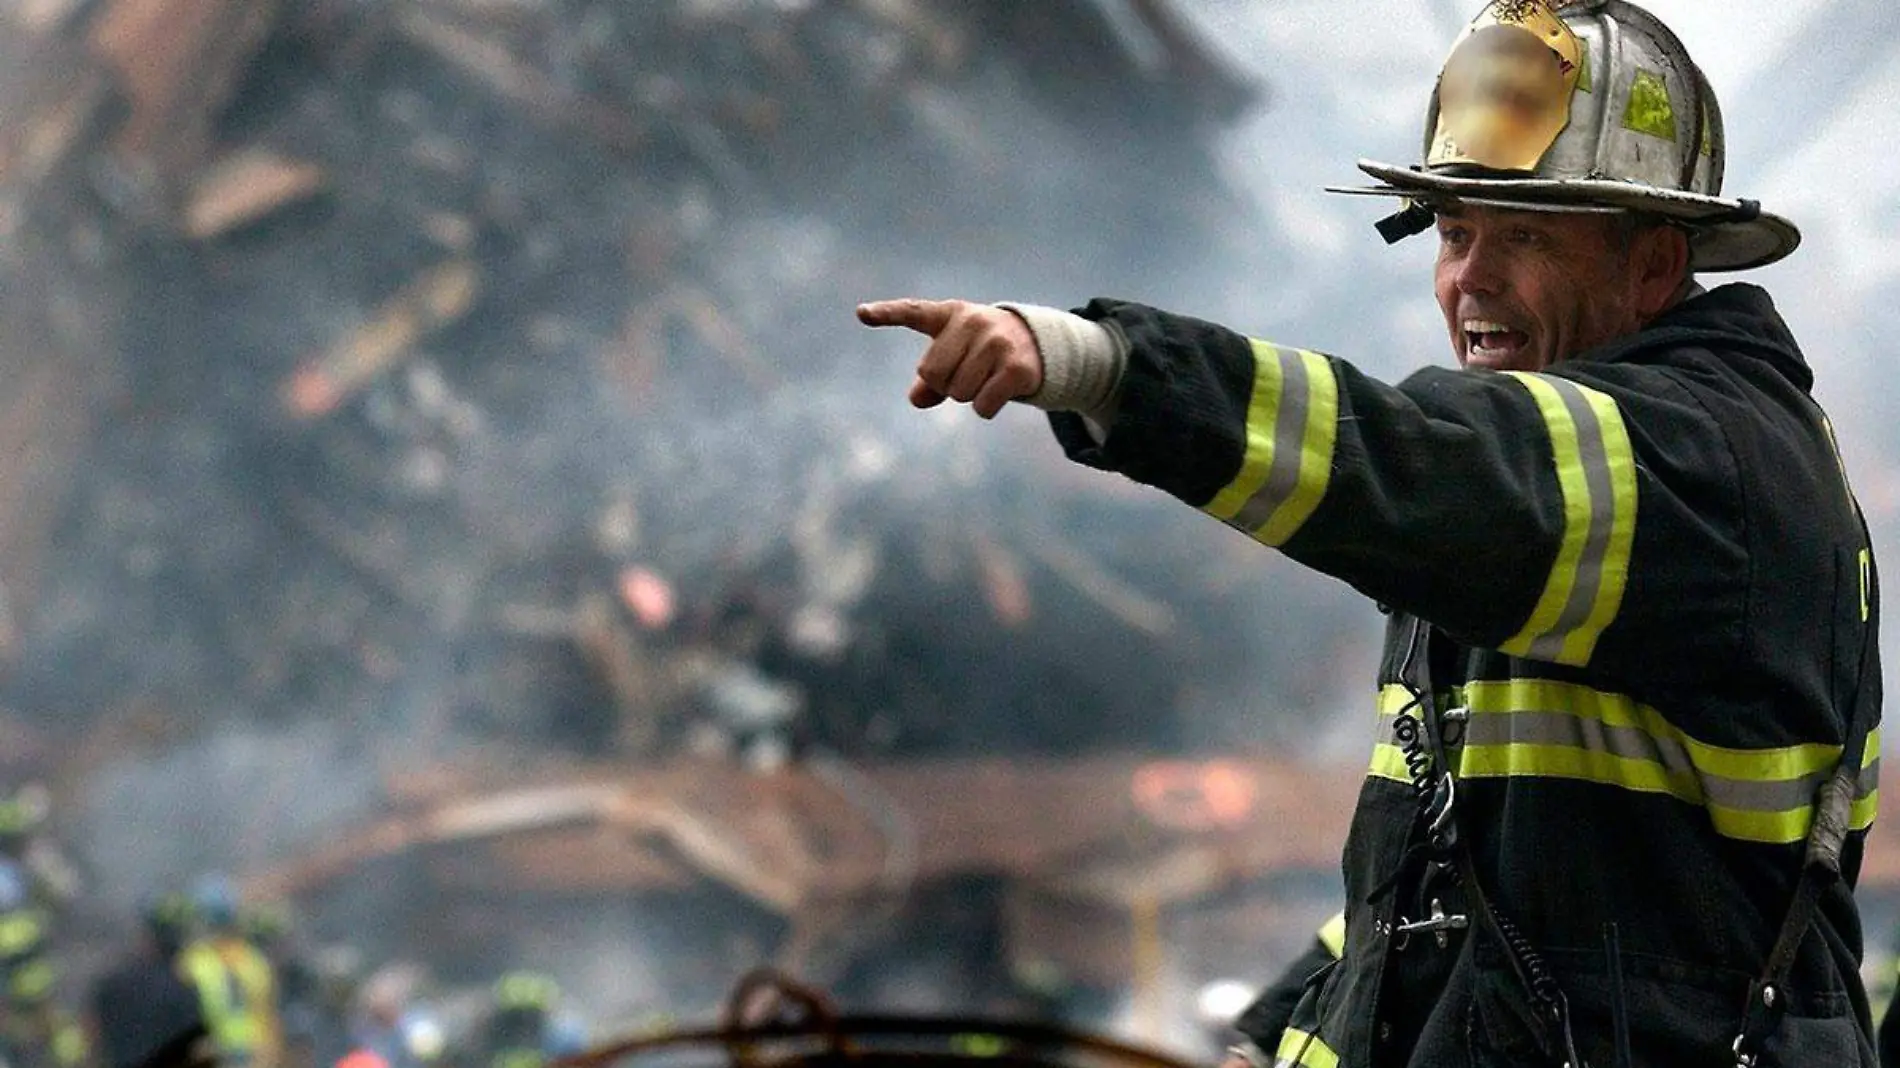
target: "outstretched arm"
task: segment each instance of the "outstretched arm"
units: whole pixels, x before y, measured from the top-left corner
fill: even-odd
[[[905,326],[933,339],[918,365],[909,400],[919,408],[933,407],[948,399],[970,403],[979,416],[992,419],[1008,401],[1020,401],[1044,410],[1077,412],[1101,430],[1111,421],[1126,360],[1126,342],[1112,327],[1060,310],[1028,304],[904,299],[868,303],[858,307],[858,319],[870,326]]]

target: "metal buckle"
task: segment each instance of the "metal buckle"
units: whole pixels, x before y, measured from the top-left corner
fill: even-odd
[[[1758,1043],[1750,1040],[1752,1032],[1757,1039],[1765,1033],[1764,1020],[1768,1014],[1777,1013],[1779,997],[1778,986],[1772,982],[1761,982],[1757,991],[1751,991],[1750,1003],[1745,1013],[1741,1029],[1731,1046],[1737,1068],[1755,1068],[1760,1056],[1759,1048],[1751,1052],[1744,1047],[1754,1047]],[[1759,1011],[1755,1006],[1759,998]]]
[[[1393,929],[1399,938],[1396,944],[1399,949],[1404,949],[1412,933],[1431,933],[1439,949],[1449,948],[1449,931],[1469,928],[1469,918],[1463,914],[1447,914],[1440,899],[1434,897],[1431,902],[1431,916],[1415,921],[1402,921]]]

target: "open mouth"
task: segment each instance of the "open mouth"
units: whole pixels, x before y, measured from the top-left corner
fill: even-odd
[[[1475,361],[1486,364],[1510,363],[1529,343],[1529,335],[1506,325],[1485,320],[1467,319],[1461,324],[1465,335],[1468,355]]]

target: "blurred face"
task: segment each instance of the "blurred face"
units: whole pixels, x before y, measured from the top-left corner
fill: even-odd
[[[1685,235],[1667,227],[1645,227],[1626,233],[1612,215],[1529,212],[1467,206],[1440,211],[1436,225],[1440,243],[1434,287],[1460,366],[1498,370],[1538,371],[1595,346],[1634,332],[1674,301],[1687,269],[1688,250]]]
[[[1440,133],[1450,139],[1446,146],[1450,153],[1491,168],[1533,170],[1568,122],[1574,72],[1548,43],[1532,32],[1512,26],[1490,26],[1464,39],[1451,54],[1440,82]]]

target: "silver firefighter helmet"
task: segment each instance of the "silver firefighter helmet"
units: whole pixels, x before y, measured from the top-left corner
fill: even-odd
[[[1692,269],[1707,271],[1742,270],[1774,262],[1794,251],[1801,234],[1787,219],[1762,211],[1756,201],[1721,197],[1725,152],[1722,118],[1713,90],[1675,35],[1657,17],[1625,0],[1492,0],[1457,39],[1435,86],[1426,120],[1423,164],[1407,167],[1361,159],[1359,168],[1382,183],[1372,187],[1330,187],[1333,192],[1406,198],[1407,208],[1379,224],[1389,242],[1428,229],[1435,206],[1451,202],[1549,212],[1634,212],[1669,220],[1690,234]]]

